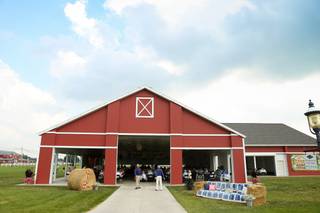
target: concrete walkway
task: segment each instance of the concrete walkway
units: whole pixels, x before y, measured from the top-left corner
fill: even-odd
[[[143,213],[147,212],[158,213],[184,213],[186,212],[179,203],[178,203],[165,186],[164,187],[163,191],[155,191],[155,183],[142,183],[142,189],[134,190],[134,184],[130,184],[126,183],[121,185],[119,189],[115,192],[108,198],[88,213],[91,213],[127,213]]]

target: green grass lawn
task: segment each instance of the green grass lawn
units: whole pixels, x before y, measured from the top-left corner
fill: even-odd
[[[17,186],[16,184],[22,182],[25,170],[30,167],[0,167],[0,212],[85,212],[92,208],[112,194],[118,187],[100,187],[98,191],[92,191],[82,192],[69,190],[67,187],[51,187],[29,186]]]
[[[168,187],[170,191],[179,203],[189,212],[199,212],[203,213],[210,212],[272,212],[320,212],[320,177],[288,177],[284,178],[270,177],[265,177],[261,180],[266,186],[268,191],[267,198],[268,201],[266,205],[252,208],[248,208],[243,204],[234,203],[223,201],[196,197],[192,191],[185,190],[185,187]]]

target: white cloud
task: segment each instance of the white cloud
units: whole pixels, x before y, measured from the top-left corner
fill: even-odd
[[[0,149],[4,149],[18,151],[20,152],[20,147],[24,147],[26,153],[35,156],[38,151],[38,146],[40,142],[40,138],[36,134],[45,127],[58,121],[66,116],[62,113],[58,112],[60,108],[53,96],[47,92],[40,89],[29,83],[25,82],[19,78],[15,71],[10,68],[7,64],[0,60],[0,112],[1,116],[0,123],[0,130],[1,134],[0,141]]]
[[[50,67],[50,73],[54,76],[60,78],[67,76],[78,75],[82,75],[86,73],[86,68],[87,60],[78,55],[75,52],[71,51],[67,51],[61,50],[57,52],[56,56],[57,57],[52,60]]]
[[[162,58],[158,56],[156,52],[153,49],[149,48],[145,48],[137,46],[136,47],[133,53],[142,63],[147,63],[152,66],[156,66],[160,68],[169,74],[178,76],[183,74],[186,71],[187,67],[186,65],[180,65],[173,62],[167,59]]]
[[[289,79],[286,81],[275,81],[258,74],[257,70],[243,69],[236,69],[230,71],[219,79],[213,80],[208,85],[183,92],[187,90],[176,91],[172,88],[168,89],[175,92],[174,96],[179,97],[178,99],[201,112],[208,115],[214,119],[223,122],[240,122],[285,123],[299,130],[309,134],[308,125],[304,113],[307,109],[308,105],[308,100],[311,99],[320,107],[320,102],[319,95],[313,91],[320,91],[320,86],[318,82],[320,78],[320,73],[310,75],[300,79]]]
[[[169,73],[173,75],[180,75],[184,72],[184,68],[182,66],[178,66],[174,63],[168,60],[163,59],[156,62],[157,67],[158,66]]]
[[[94,46],[94,47],[99,48],[103,47],[105,43],[104,37],[103,36],[99,29],[97,20],[93,18],[89,18],[86,11],[86,7],[87,1],[83,0],[79,0],[74,3],[67,3],[64,9],[65,15],[68,17],[72,24],[72,28],[76,34],[77,33],[80,36],[88,40],[88,42]]]
[[[166,23],[170,28],[175,30],[180,27],[190,27],[200,29],[211,29],[220,25],[223,20],[226,16],[234,14],[245,8],[247,9],[254,10],[255,6],[247,0],[227,0],[223,1],[217,0],[174,0],[176,1],[168,0],[107,0],[104,4],[105,9],[110,9],[116,12],[117,14],[122,15],[127,8],[133,8],[138,7],[142,5],[149,5],[155,8],[157,13]]]

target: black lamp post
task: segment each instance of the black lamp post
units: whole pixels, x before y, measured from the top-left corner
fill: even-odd
[[[310,99],[309,101],[309,106],[308,111],[303,115],[307,116],[309,127],[310,130],[312,134],[315,134],[317,139],[318,149],[320,149],[320,109],[316,109],[313,102]]]

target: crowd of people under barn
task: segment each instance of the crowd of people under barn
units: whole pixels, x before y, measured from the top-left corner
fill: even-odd
[[[225,169],[223,165],[221,165],[214,171],[207,168],[194,168],[190,169],[189,167],[184,166],[182,175],[184,184],[190,180],[195,181],[203,180],[201,181],[218,181],[231,182],[231,174]],[[141,176],[140,181],[145,182],[152,182],[156,180],[156,172],[157,168],[161,169],[163,176],[162,180],[170,182],[170,166],[146,165],[142,165],[138,167],[141,169]],[[117,180],[120,181],[125,180],[129,180],[136,176],[135,171],[138,165],[129,165],[131,166],[123,165],[119,165],[117,172]],[[97,181],[103,183],[104,179],[104,171],[102,166],[94,166],[93,168]],[[32,182],[31,179],[33,179],[33,173],[29,168],[25,173],[25,178],[26,176],[25,182],[28,183]],[[252,182],[258,182],[257,174],[254,170],[251,175],[252,177]],[[69,175],[72,170],[77,167],[70,166],[66,168],[64,166],[63,170],[67,169],[66,175]]]

